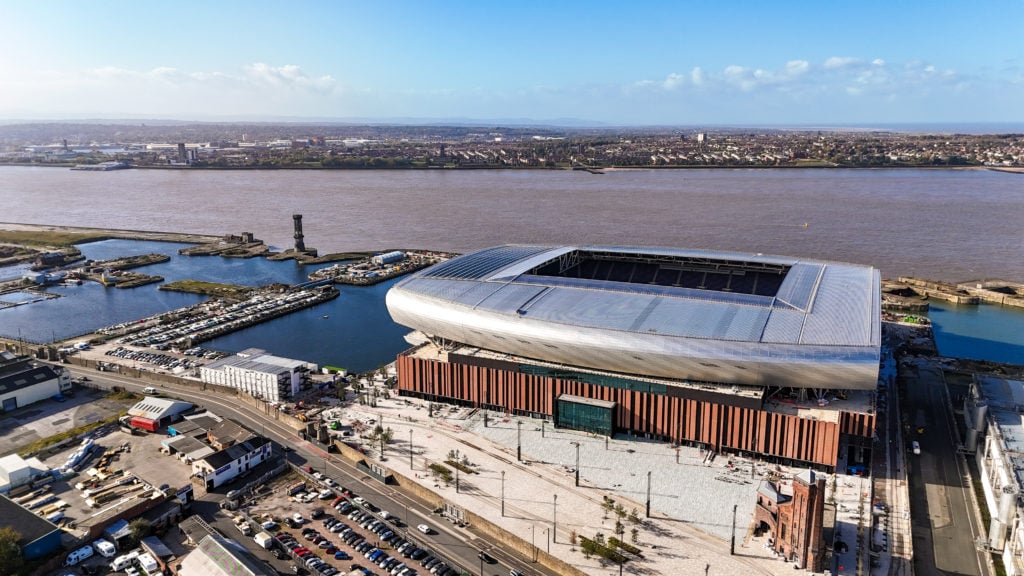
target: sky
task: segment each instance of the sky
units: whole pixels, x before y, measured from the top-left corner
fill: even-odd
[[[213,1],[175,0],[169,2],[44,0],[0,0],[0,119],[157,119],[202,120],[530,121],[567,124],[581,122],[619,126],[666,125],[823,125],[899,123],[1020,122],[1024,119],[1024,8],[1019,1],[756,2],[750,1],[534,1],[500,2],[452,0]]]

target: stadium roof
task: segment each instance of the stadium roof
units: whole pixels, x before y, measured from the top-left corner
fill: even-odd
[[[514,245],[489,248],[425,269],[393,287],[386,300],[394,320],[432,336],[502,352],[570,365],[673,378],[746,384],[827,388],[874,388],[880,351],[880,274],[872,267],[771,256],[677,249],[597,246],[563,247]]]

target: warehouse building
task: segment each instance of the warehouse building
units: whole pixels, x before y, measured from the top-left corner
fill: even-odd
[[[10,528],[16,531],[20,536],[17,543],[23,557],[27,560],[42,558],[55,553],[61,549],[61,531],[58,526],[36,514],[20,506],[5,496],[0,495],[0,527]]]
[[[193,405],[187,402],[147,396],[129,409],[128,415],[122,418],[123,422],[135,428],[154,432],[182,418],[182,414],[191,409]]]
[[[834,470],[841,441],[853,448],[851,462],[868,461],[875,424],[873,405],[881,354],[880,274],[872,267],[770,256],[688,250],[617,247],[500,246],[455,258],[410,276],[387,292],[387,305],[393,320],[415,330],[419,344],[397,357],[399,393],[553,420],[556,426],[607,434],[625,432],[727,452],[749,454],[780,462]]]
[[[68,392],[72,387],[70,373],[62,367],[39,363],[26,356],[19,356],[7,351],[0,351],[0,407],[6,412]]]
[[[198,547],[188,554],[181,563],[177,571],[178,576],[276,576],[276,572],[269,569],[269,565],[257,558],[245,548],[234,541],[217,534],[208,534],[200,540]]]

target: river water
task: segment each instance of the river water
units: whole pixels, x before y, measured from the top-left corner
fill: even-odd
[[[954,281],[987,278],[1024,279],[1024,176],[981,170],[627,170],[597,174],[556,171],[191,171],[134,170],[87,172],[50,168],[0,167],[0,221],[215,234],[251,231],[275,247],[291,245],[292,213],[304,213],[306,244],[327,251],[416,247],[463,251],[509,242],[660,245],[767,253],[864,263],[880,267],[885,276],[907,275]],[[382,301],[392,281],[372,288],[343,288],[340,299],[210,342],[210,347],[233,351],[254,345],[282,355],[359,370],[375,368],[406,347],[403,328],[391,322]],[[89,284],[51,289],[67,297],[0,310],[0,334],[42,343],[200,301],[198,296],[157,291],[155,285],[123,291]],[[108,241],[80,246],[89,258],[99,259],[150,252],[174,254],[170,262],[139,269],[171,281],[190,278],[252,285],[301,281],[315,268],[258,259],[189,258],[176,256],[176,243]],[[1024,314],[993,307],[963,308],[938,306],[933,314],[940,353],[1024,364]]]

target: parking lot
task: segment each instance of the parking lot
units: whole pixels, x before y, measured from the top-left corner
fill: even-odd
[[[459,573],[435,554],[430,546],[429,539],[434,530],[425,524],[410,527],[396,515],[378,506],[318,472],[306,474],[291,474],[275,480],[274,485],[266,494],[249,501],[243,499],[241,511],[248,515],[252,536],[243,535],[241,528],[236,527],[234,537],[252,542],[263,538],[258,535],[261,530],[274,536],[264,546],[280,560],[288,561],[291,572],[326,576],[358,570],[364,574],[414,576],[418,574],[454,575]],[[229,517],[235,513],[225,511]]]

